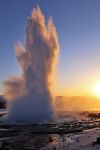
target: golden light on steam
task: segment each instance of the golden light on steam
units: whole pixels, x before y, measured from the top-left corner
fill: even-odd
[[[99,82],[95,84],[94,84],[93,88],[93,92],[96,97],[100,97],[100,82]]]

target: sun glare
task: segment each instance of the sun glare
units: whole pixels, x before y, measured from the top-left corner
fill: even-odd
[[[100,82],[96,83],[93,87],[93,92],[95,96],[100,97]]]

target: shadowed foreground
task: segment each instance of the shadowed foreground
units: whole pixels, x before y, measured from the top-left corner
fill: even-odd
[[[0,123],[0,133],[1,149],[4,150],[7,148],[8,148],[8,150],[14,149],[12,150],[32,150],[30,149],[37,150],[55,150],[53,149],[62,150],[85,150],[95,150],[96,145],[95,144],[97,137],[100,137],[100,124],[99,113],[95,112],[93,113],[89,113],[88,118],[84,119],[76,120],[78,119],[73,119],[68,121],[60,120],[60,121],[56,123],[40,124],[13,124],[15,125],[8,124],[4,124]]]

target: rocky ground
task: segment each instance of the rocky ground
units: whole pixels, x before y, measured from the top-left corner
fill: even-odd
[[[67,121],[63,120],[58,122],[45,124],[30,124],[32,125],[26,124],[16,124],[16,125],[0,123],[0,150],[96,150],[96,141],[97,137],[100,137],[100,120],[98,116],[97,118],[95,113],[95,116],[93,113],[93,116],[86,119],[78,119],[80,120],[75,119]]]

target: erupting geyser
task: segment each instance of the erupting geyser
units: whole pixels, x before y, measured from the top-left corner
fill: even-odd
[[[5,96],[8,101],[8,112],[6,116],[2,119],[8,122],[12,122],[35,123],[49,121],[53,120],[55,115],[53,104],[53,99],[52,95],[50,91],[50,88],[54,75],[55,66],[59,48],[57,36],[55,27],[53,24],[52,19],[49,19],[49,20],[46,26],[45,21],[45,20],[43,15],[39,7],[33,9],[31,17],[28,18],[28,22],[26,32],[26,43],[25,48],[20,44],[19,43],[16,47],[16,53],[17,59],[22,69],[22,75],[19,77],[13,77],[8,80],[4,82],[5,88]]]

